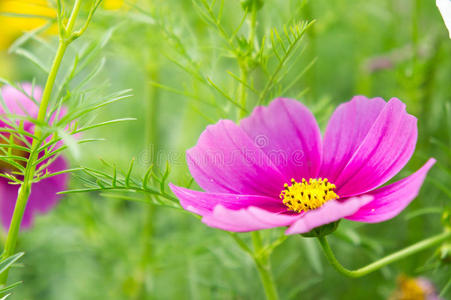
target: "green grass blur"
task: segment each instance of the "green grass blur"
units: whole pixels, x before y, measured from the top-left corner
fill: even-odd
[[[337,256],[346,266],[357,267],[441,231],[440,217],[445,207],[451,208],[451,42],[434,1],[408,0],[301,0],[265,1],[257,16],[257,36],[259,41],[273,29],[283,32],[283,26],[306,20],[317,20],[307,32],[286,68],[292,67],[281,84],[282,89],[274,88],[263,101],[267,103],[275,96],[296,97],[313,110],[323,129],[336,106],[357,94],[388,99],[396,96],[406,103],[408,112],[418,117],[419,137],[416,153],[397,179],[412,173],[431,156],[439,160],[426,180],[418,198],[398,217],[380,224],[362,224],[342,221],[338,232],[329,238]],[[237,247],[227,233],[204,226],[197,218],[179,210],[130,201],[125,196],[147,198],[143,196],[94,192],[66,195],[51,213],[37,218],[34,227],[21,234],[18,249],[27,253],[22,260],[23,266],[12,270],[10,281],[24,280],[8,299],[264,299],[263,291],[251,259]],[[86,35],[72,45],[73,49],[100,40],[109,32],[111,39],[96,55],[106,57],[105,69],[88,85],[100,94],[131,88],[134,97],[103,109],[96,118],[101,120],[130,117],[138,120],[97,129],[87,135],[106,140],[81,147],[81,156],[77,159],[67,152],[73,167],[82,166],[108,170],[100,158],[126,170],[131,159],[135,159],[135,176],[140,177],[152,161],[162,170],[167,160],[171,166],[170,182],[185,185],[190,179],[184,158],[184,151],[194,145],[205,126],[222,118],[236,119],[236,107],[176,64],[186,65],[186,56],[180,55],[182,47],[198,69],[236,99],[238,95],[237,83],[227,72],[239,73],[237,64],[225,49],[225,43],[211,24],[207,24],[192,1],[176,0],[160,1],[142,0],[117,11],[99,11]],[[422,252],[360,279],[345,278],[328,265],[316,241],[291,235],[272,255],[272,264],[281,299],[388,299],[396,287],[398,275],[428,277],[440,292],[450,284],[451,270],[449,265],[438,268],[434,249]],[[45,78],[36,67],[23,57],[9,54],[4,49],[0,66],[11,80],[45,82]],[[243,15],[239,0],[224,1],[221,25],[229,34],[238,25]],[[53,53],[30,41],[25,47],[50,61]],[[256,89],[261,90],[265,82],[263,71],[257,68],[251,73]],[[316,63],[282,95],[278,93],[316,58]],[[84,174],[78,173],[71,179],[71,188],[82,187]],[[257,97],[249,92],[247,107],[250,111],[256,105]],[[282,229],[264,231],[266,239],[277,236]],[[248,25],[244,24],[238,35],[247,36]],[[52,36],[44,36],[52,46],[57,42]],[[442,297],[451,300],[451,287]],[[79,78],[89,74],[83,70]]]

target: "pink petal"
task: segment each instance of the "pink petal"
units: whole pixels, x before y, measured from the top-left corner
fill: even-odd
[[[180,187],[170,184],[170,188],[180,201],[181,205],[187,210],[203,216],[211,214],[217,205],[221,205],[226,208],[236,210],[253,206],[259,207],[274,212],[286,211],[286,206],[281,201],[281,200],[265,196],[247,195],[212,193],[208,193],[196,191]]]
[[[325,152],[329,144],[338,145],[336,150],[340,160],[331,163],[325,160],[321,175],[328,178],[337,186],[337,192],[342,198],[367,192],[384,183],[400,171],[410,158],[414,151],[417,138],[417,126],[416,118],[408,114],[405,110],[405,106],[400,100],[393,98],[381,108],[381,100],[370,100],[360,97],[341,107],[338,113],[341,117],[333,118],[329,124],[324,143]],[[361,121],[353,121],[352,117],[349,125],[344,115],[348,116],[352,113],[361,115],[362,119],[367,117],[373,123],[365,135],[364,133],[369,126],[369,122]],[[329,130],[329,126],[338,126],[339,130]],[[343,139],[346,130],[351,139]],[[339,173],[330,170],[339,169]],[[341,143],[350,145],[339,146]],[[340,127],[339,119],[343,123]],[[344,168],[342,162],[346,162]],[[376,118],[374,119],[377,112],[379,112]],[[346,149],[345,152],[339,149]],[[327,157],[333,155],[329,153]]]
[[[435,159],[429,159],[427,163],[415,173],[397,182],[375,190],[367,194],[374,197],[374,200],[359,209],[356,213],[351,216],[347,217],[347,219],[360,222],[375,223],[385,221],[396,216],[409,205],[412,200],[416,197],[429,170],[436,163]]]
[[[299,215],[288,215],[271,212],[265,210],[257,207],[249,207],[245,209],[236,210],[228,209],[221,205],[217,205],[214,209],[213,213],[202,218],[202,222],[211,227],[217,228],[229,231],[238,232],[245,232],[266,229],[283,226],[287,226],[299,218]]]
[[[249,136],[253,140],[255,145],[266,153],[273,163],[278,167],[280,171],[290,179],[294,178],[299,181],[303,178],[313,178],[317,176],[319,170],[321,157],[321,136],[319,128],[313,115],[305,106],[296,100],[283,98],[279,98],[272,101],[270,105],[266,107],[262,106],[256,108],[251,115],[240,122],[240,126]]]
[[[8,230],[14,209],[15,204],[17,197],[18,190],[19,186],[15,185],[8,184],[8,180],[2,177],[0,180],[0,215],[2,224],[5,229]],[[29,220],[26,220],[27,221],[22,223],[29,223]]]
[[[263,151],[257,147],[245,132],[233,122],[228,120],[221,120],[217,124],[208,126],[201,135],[196,146],[187,151],[187,162],[191,173],[196,182],[206,191],[212,193],[221,193],[255,195],[266,195],[272,197],[278,197],[283,185],[287,180]]]
[[[369,99],[363,96],[354,96],[351,101],[339,105],[331,117],[328,124],[324,135],[322,164],[320,173],[322,177],[325,177],[334,183],[342,171],[360,145],[378,116],[387,103],[381,98],[377,98]]]
[[[306,233],[317,227],[331,223],[353,214],[373,199],[373,197],[365,195],[365,196],[349,198],[340,201],[336,200],[332,200],[327,202],[321,207],[317,209],[309,211],[301,216],[298,220],[289,227],[286,232],[286,235]]]
[[[40,86],[34,86],[29,83],[24,83],[20,85],[25,93],[11,86],[7,85],[3,86],[0,91],[3,101],[7,108],[6,111],[3,105],[4,104],[0,104],[0,114],[8,113],[25,116],[29,116],[33,118],[37,118],[39,108],[35,101],[40,102],[42,94],[42,90]],[[60,119],[67,114],[67,108],[63,106],[59,111],[54,113],[50,118],[49,123],[52,124],[56,119]],[[28,125],[33,125],[31,124],[25,124]],[[34,101],[31,98],[32,97]]]
[[[30,83],[25,83],[21,85],[26,94],[18,90],[11,86],[6,85],[1,88],[1,95],[8,109],[10,114],[24,115],[28,115],[36,119],[38,112],[38,107],[30,98],[31,94],[35,100],[39,101],[42,95],[42,91],[40,87],[36,86],[33,87]],[[9,112],[4,109],[3,105],[0,105],[0,115]]]
[[[25,210],[21,226],[22,229],[26,229],[32,226],[35,213],[45,213],[52,209],[57,203],[60,197],[60,196],[55,193],[62,191],[66,188],[68,177],[66,173],[45,179],[32,185],[32,191]],[[9,228],[17,197],[18,189],[17,185],[8,184],[4,178],[0,178],[0,211],[1,221],[5,229]],[[49,172],[55,172],[67,169],[67,165],[65,161],[62,157],[58,157],[48,168]]]

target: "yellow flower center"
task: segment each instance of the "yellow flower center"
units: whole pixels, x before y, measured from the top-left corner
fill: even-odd
[[[296,212],[307,211],[319,208],[329,200],[338,199],[339,197],[334,191],[336,187],[335,185],[330,183],[327,178],[309,179],[308,183],[303,177],[302,182],[297,182],[293,179],[291,179],[291,185],[285,184],[280,196],[284,203],[288,208],[288,209]]]

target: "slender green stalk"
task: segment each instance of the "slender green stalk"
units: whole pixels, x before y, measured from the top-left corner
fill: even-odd
[[[36,125],[35,136],[32,143],[31,150],[25,169],[23,182],[20,187],[8,233],[5,244],[4,250],[2,254],[2,259],[5,259],[14,254],[21,223],[24,213],[31,191],[33,179],[36,167],[35,162],[38,158],[38,149],[42,140],[42,133],[40,128]],[[40,103],[37,119],[38,123],[44,123],[46,116],[51,95],[58,71],[68,45],[69,45],[70,41],[60,36],[58,48],[49,73]],[[80,9],[81,2],[80,0],[76,0],[65,31],[71,33]],[[4,285],[6,283],[8,276],[8,272],[4,272],[0,277],[0,285]]]
[[[255,231],[251,233],[252,240],[252,244],[255,252],[258,252],[262,247],[262,241],[260,233],[261,232]]]
[[[13,254],[15,250],[15,246],[17,242],[17,238],[27,201],[31,191],[31,185],[24,181],[19,190],[15,208],[8,233],[6,241],[4,250],[2,256],[2,260],[7,258]],[[0,277],[1,284],[4,284],[3,279],[4,278]]]
[[[56,78],[59,68],[68,45],[64,40],[60,39],[57,51],[45,86],[42,96],[40,104],[39,109],[37,120],[43,122],[45,121],[48,105],[51,98],[51,95]],[[41,134],[39,127],[36,127],[36,132],[35,134],[38,138]],[[38,141],[36,138],[32,143],[37,143]]]
[[[248,78],[248,74],[247,67],[243,64],[245,63],[241,63],[240,66],[240,78],[242,82],[239,87],[239,101],[240,107],[238,115],[238,119],[243,119],[246,115],[246,106],[247,94],[246,87],[244,83],[247,83]]]
[[[266,297],[267,300],[275,300],[279,299],[275,283],[272,275],[270,262],[269,263],[269,259],[263,262],[257,260],[255,261],[257,269],[259,273],[260,279],[264,288],[265,293]]]
[[[317,99],[317,94],[316,90],[317,84],[317,70],[318,68],[315,62],[309,70],[306,78],[310,91],[311,99]],[[311,61],[316,60],[318,54],[317,39],[316,29],[313,25],[307,32],[307,36],[309,37],[308,43],[308,47],[310,50],[311,56]],[[302,10],[304,18],[307,20],[314,20],[314,9],[312,1],[306,1],[303,10]]]
[[[263,247],[263,243],[259,231],[253,231],[252,235],[253,253],[251,253],[264,289],[267,300],[279,300],[275,282],[272,275],[270,260],[270,252],[261,251]],[[240,69],[240,79],[241,83],[239,89],[239,103],[241,108],[238,113],[238,119],[242,119],[246,114],[246,110],[247,94],[246,85],[248,81],[249,69],[249,59],[252,59],[252,54],[256,46],[256,24],[257,8],[255,4],[252,7],[249,21],[250,25],[248,43],[251,47],[250,50],[245,57],[238,57],[238,61]],[[238,237],[233,236],[241,248],[246,249],[245,245],[240,241]]]
[[[277,291],[275,282],[272,275],[270,260],[268,253],[261,253],[262,245],[261,237],[259,231],[253,231],[252,234],[252,239],[254,251],[253,258],[259,274],[265,293],[267,300],[277,300],[279,299]]]
[[[142,235],[142,248],[141,261],[139,267],[138,289],[134,299],[147,299],[148,288],[148,284],[145,284],[152,279],[152,264],[154,249],[154,245],[153,241],[155,228],[154,227],[156,208],[152,203],[144,210],[144,221]],[[145,104],[146,114],[145,135],[146,145],[150,159],[148,163],[149,165],[153,165],[154,168],[159,168],[159,161],[157,161],[157,156],[159,143],[158,128],[158,111],[159,107],[158,100],[159,95],[157,88],[150,86],[150,95]],[[148,76],[152,81],[157,81],[158,74],[155,68],[151,64],[148,71]],[[149,195],[147,197],[150,204],[152,195]]]
[[[28,200],[30,193],[31,193],[32,181],[36,167],[34,163],[37,158],[37,152],[32,150],[25,169],[24,178],[18,193],[18,195],[7,237],[4,250],[2,255],[2,259],[5,259],[14,254],[18,235],[23,216]],[[44,91],[39,110],[38,119],[39,122],[44,122],[51,91],[63,56],[67,46],[64,42],[60,41],[60,42]],[[36,138],[33,141],[31,149],[37,149],[42,134],[40,129],[37,126],[35,134]],[[5,284],[8,276],[8,272],[5,272],[0,278],[0,285]]]
[[[252,45],[253,49],[255,47],[258,52],[258,43],[256,43],[256,36],[257,16],[257,8],[255,3],[252,8],[250,19],[250,25],[249,40],[249,44]]]
[[[413,69],[413,75],[417,75],[416,74],[415,72],[417,68],[418,54],[418,49],[419,43],[418,45],[419,37],[419,22],[421,10],[421,0],[415,0],[413,5],[412,6],[412,27],[412,31],[411,35],[413,48],[412,65]]]
[[[257,44],[256,41],[256,29],[257,21],[256,23],[257,12],[257,8],[255,4],[253,4],[251,12],[249,22],[249,31],[248,44],[250,45],[250,49],[245,57],[238,57],[237,56],[240,70],[240,79],[241,83],[239,87],[239,100],[240,108],[238,114],[238,119],[243,119],[246,115],[247,90],[246,84],[247,86],[249,71],[249,64],[248,60],[253,58],[247,56],[251,56]]]
[[[407,257],[421,251],[434,246],[446,240],[451,238],[451,231],[447,231],[437,235],[414,244],[410,246],[384,257],[368,265],[361,268],[355,270],[351,270],[344,267],[336,258],[325,236],[318,237],[319,241],[328,260],[331,265],[339,272],[347,276],[352,277],[361,277],[373,272],[389,264],[397,261]]]

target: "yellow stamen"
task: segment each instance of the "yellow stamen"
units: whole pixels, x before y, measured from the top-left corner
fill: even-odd
[[[330,183],[326,177],[325,179],[319,178],[317,179],[309,179],[308,183],[304,178],[300,184],[293,179],[291,179],[291,185],[285,184],[280,196],[284,203],[288,208],[288,209],[296,212],[307,211],[319,208],[329,200],[338,199],[339,197],[334,191],[336,187],[335,185]]]

